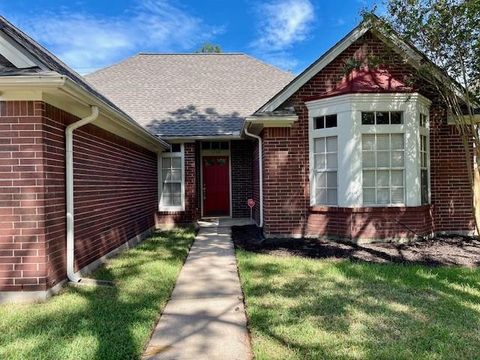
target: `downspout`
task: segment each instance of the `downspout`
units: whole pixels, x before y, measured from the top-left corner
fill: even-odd
[[[258,225],[260,228],[263,227],[263,156],[262,139],[260,136],[250,133],[248,130],[249,125],[247,125],[244,130],[245,134],[250,137],[254,138],[258,140],[259,152],[259,160],[258,158],[259,164],[259,180],[260,212],[260,222]]]
[[[85,125],[94,121],[98,118],[99,111],[97,106],[91,106],[91,113],[88,117],[83,118],[78,121],[67,126],[65,131],[66,137],[66,154],[65,152],[66,160],[66,208],[67,212],[66,216],[67,228],[67,276],[69,281],[77,283],[81,281],[81,278],[75,274],[74,263],[74,198],[73,169],[73,131]]]

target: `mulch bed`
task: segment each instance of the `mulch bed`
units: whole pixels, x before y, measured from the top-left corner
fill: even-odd
[[[249,251],[280,256],[299,256],[313,258],[349,259],[357,261],[364,261],[378,263],[400,263],[419,264],[432,266],[445,265],[456,265],[468,267],[480,267],[480,242],[478,238],[458,236],[443,236],[405,244],[391,243],[356,244],[351,243],[304,238],[298,239],[289,238],[269,239],[264,239],[256,225],[232,227],[232,237],[235,247]]]

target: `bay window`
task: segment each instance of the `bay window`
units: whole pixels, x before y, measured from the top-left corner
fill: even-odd
[[[162,153],[159,159],[159,177],[160,211],[179,211],[184,210],[184,168],[183,170],[184,155],[183,144],[173,144],[170,151]]]
[[[342,94],[341,95],[306,102],[309,114],[310,205],[337,205],[341,207],[382,206],[418,206],[429,203],[429,178],[428,115],[431,101],[417,93],[409,94],[392,93],[372,94]]]

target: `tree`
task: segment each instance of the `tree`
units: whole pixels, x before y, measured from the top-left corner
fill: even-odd
[[[196,53],[222,53],[222,50],[220,46],[218,45],[213,44],[209,43],[204,43],[201,48],[196,51]]]
[[[386,3],[387,15],[379,17],[375,16],[375,10],[363,12],[365,20],[373,22],[375,28],[379,29],[387,35],[393,32],[408,44],[412,44],[426,56],[416,65],[417,71],[414,81],[422,80],[433,86],[447,110],[449,115],[454,121],[462,140],[466,156],[470,185],[474,194],[475,190],[475,177],[479,176],[480,162],[480,125],[475,116],[475,111],[479,109],[480,97],[480,0],[391,0]],[[474,201],[471,208],[478,232],[479,226]]]

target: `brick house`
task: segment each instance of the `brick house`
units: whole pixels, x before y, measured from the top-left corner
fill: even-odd
[[[473,232],[472,199],[462,142],[435,93],[425,84],[408,82],[422,56],[416,50],[392,36],[385,36],[363,23],[296,77],[243,54],[140,54],[83,78],[21,31],[1,17],[0,30],[0,301],[44,299],[68,280],[77,281],[79,275],[99,264],[104,257],[147,236],[155,227],[193,222],[203,217],[249,217],[248,199],[254,198],[253,218],[267,237],[308,236],[355,241],[402,240],[444,232]],[[345,62],[352,58],[364,60],[367,55],[381,56],[384,65],[372,70],[365,66],[345,74]]]

